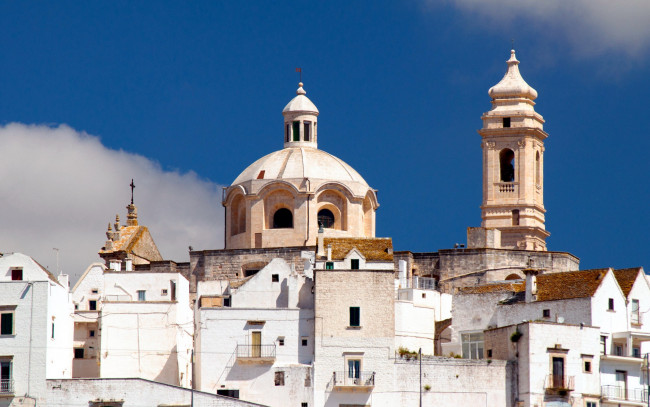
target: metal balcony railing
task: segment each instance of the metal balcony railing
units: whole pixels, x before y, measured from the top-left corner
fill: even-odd
[[[13,394],[14,392],[14,381],[11,379],[1,379],[0,382],[0,394]]]
[[[239,359],[243,358],[254,359],[259,358],[257,359],[276,358],[276,344],[256,345],[238,344],[236,348],[236,357]]]
[[[550,374],[552,375],[547,375],[545,383],[545,390],[551,390],[562,391],[574,390],[574,376],[558,375],[554,375]]]
[[[647,403],[648,399],[648,393],[647,389],[641,388],[635,388],[631,389],[624,386],[610,385],[602,385],[601,388],[601,396],[605,399],[610,399],[630,401],[641,402]]]
[[[429,290],[435,290],[436,288],[436,280],[435,278],[431,278],[414,276],[413,278],[414,282],[414,288],[418,289]]]
[[[349,387],[360,386],[370,387],[374,387],[375,383],[375,372],[354,372],[344,371],[342,372],[333,372],[332,382],[334,386],[343,387],[341,386]]]

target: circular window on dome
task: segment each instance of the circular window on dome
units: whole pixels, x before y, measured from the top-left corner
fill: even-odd
[[[279,208],[275,213],[273,217],[273,228],[293,228],[293,218],[292,213],[289,209],[285,208]]]
[[[318,212],[318,224],[323,226],[325,228],[332,228],[334,225],[335,220],[334,215],[330,210],[327,209],[323,209]]]

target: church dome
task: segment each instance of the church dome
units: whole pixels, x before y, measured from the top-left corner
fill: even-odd
[[[242,172],[235,180],[232,185],[236,185],[252,180],[287,180],[291,179],[300,180],[307,178],[315,180],[321,180],[336,181],[344,184],[351,183],[358,183],[368,189],[368,185],[361,175],[349,165],[340,159],[324,151],[315,148],[303,147],[288,147],[269,154],[257,160]]]
[[[536,90],[526,83],[520,74],[518,66],[519,62],[516,58],[515,54],[515,50],[511,50],[511,57],[507,62],[508,66],[507,71],[502,80],[488,91],[490,98],[495,99],[526,98],[532,100],[536,99],[538,95]]]

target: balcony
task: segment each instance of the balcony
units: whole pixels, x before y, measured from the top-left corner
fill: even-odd
[[[14,394],[14,384],[13,380],[9,379],[4,379],[0,380],[0,395],[10,395]]]
[[[349,372],[333,372],[332,381],[333,389],[334,391],[363,392],[371,392],[375,385],[375,372],[359,372],[356,374]],[[352,376],[359,376],[357,377],[350,377]]]
[[[276,356],[276,344],[262,345],[244,345],[238,344],[235,353],[237,362],[244,363],[255,363],[259,364],[274,363]]]
[[[545,389],[548,391],[566,392],[569,391],[574,390],[574,376],[558,375],[547,375],[545,382]]]
[[[500,194],[509,195],[515,195],[517,192],[518,183],[514,182],[498,182],[494,184],[495,186],[495,190],[497,190]]]
[[[639,388],[630,389],[623,386],[609,385],[603,385],[601,388],[601,394],[603,401],[608,400],[618,402],[625,401],[641,406],[646,404],[648,400],[648,393],[647,389]]]

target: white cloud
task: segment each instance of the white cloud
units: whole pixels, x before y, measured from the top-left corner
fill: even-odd
[[[487,18],[485,26],[500,29],[510,29],[518,20],[522,20],[528,26],[534,26],[539,36],[551,36],[560,41],[566,41],[572,51],[580,55],[592,56],[610,51],[633,56],[641,54],[650,48],[650,1],[644,0],[508,0],[446,0],[464,11]],[[426,0],[429,5],[440,4],[440,1]],[[475,23],[481,20],[471,20]]]
[[[107,225],[119,213],[122,223],[126,221],[126,205],[130,203],[130,180],[135,179],[135,199],[140,223],[148,227],[164,258],[179,261],[188,261],[188,245],[198,249],[223,248],[223,215],[220,186],[199,178],[194,172],[184,173],[163,170],[157,163],[145,157],[123,151],[116,151],[103,146],[98,138],[63,125],[56,127],[12,123],[0,128],[0,170],[2,185],[0,192],[0,252],[21,252],[31,256],[54,272],[56,267],[55,247],[60,249],[60,267],[64,273],[78,277],[91,262],[100,260],[96,252],[104,245]]]

